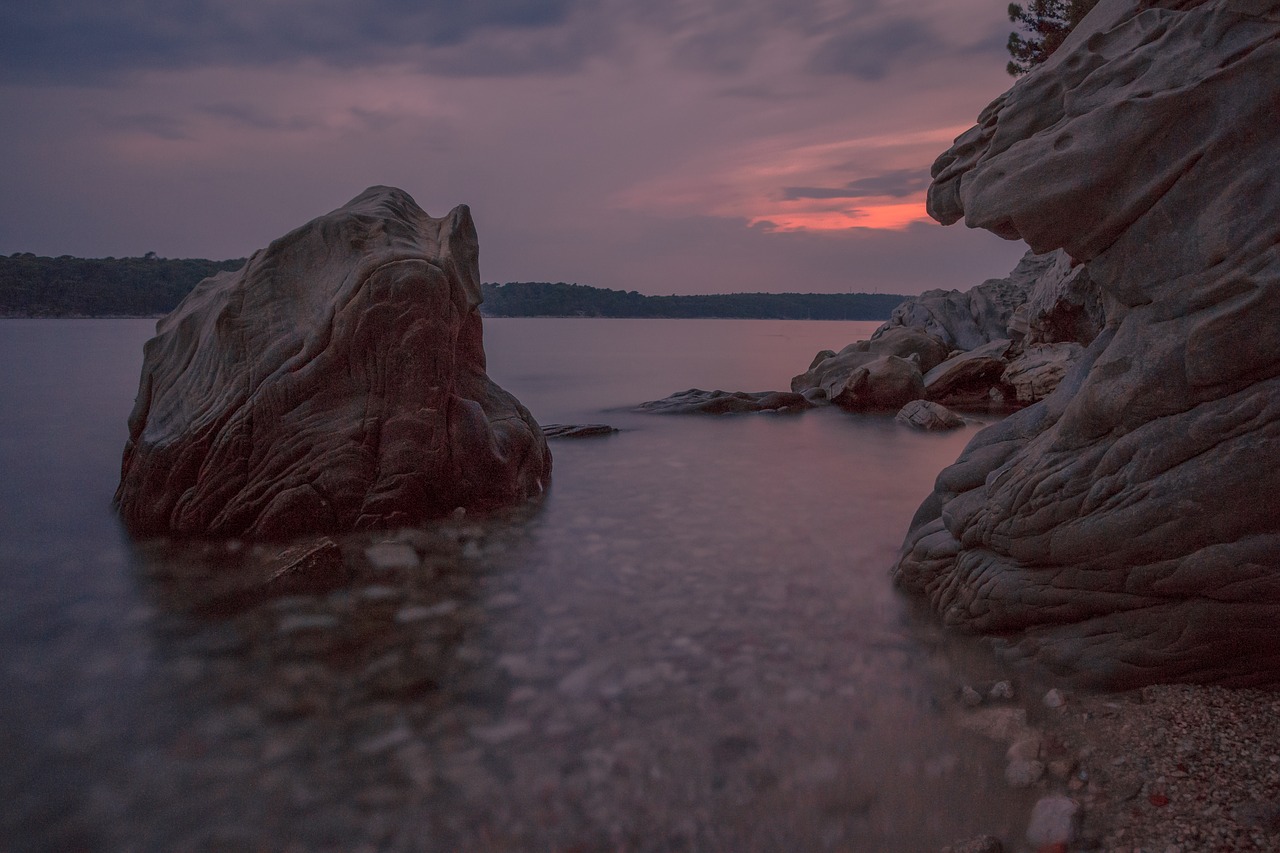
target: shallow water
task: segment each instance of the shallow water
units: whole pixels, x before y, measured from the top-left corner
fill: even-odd
[[[986,831],[1017,845],[1034,795],[1003,784],[1002,748],[955,726],[957,685],[1001,675],[990,661],[918,617],[887,578],[906,526],[939,469],[955,458],[977,425],[941,437],[901,429],[889,418],[820,410],[797,415],[702,417],[637,415],[629,407],[692,386],[752,391],[784,388],[818,351],[867,337],[876,324],[769,321],[485,320],[490,374],[545,423],[607,422],[621,430],[607,437],[553,442],[554,482],[542,503],[496,516],[341,542],[348,559],[361,565],[354,583],[322,595],[294,595],[251,606],[225,606],[219,579],[258,553],[215,546],[130,545],[109,509],[149,321],[0,321],[0,641],[7,689],[0,705],[3,746],[4,849],[246,849],[567,850],[929,850]],[[373,541],[397,541],[415,564],[380,568],[359,561]]]

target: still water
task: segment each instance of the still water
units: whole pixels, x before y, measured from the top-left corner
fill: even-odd
[[[925,851],[987,832],[1017,849],[1034,793],[1010,790],[1001,778],[1003,747],[958,727],[957,687],[1002,676],[985,656],[942,634],[893,590],[887,575],[908,522],[939,469],[954,459],[979,425],[942,436],[913,433],[885,417],[819,410],[796,415],[661,416],[632,413],[632,406],[692,387],[755,391],[785,388],[818,351],[867,337],[877,324],[797,321],[487,319],[488,372],[545,423],[610,423],[621,431],[606,437],[553,442],[554,483],[542,503],[487,519],[463,519],[343,545],[349,557],[387,540],[419,562],[361,569],[351,586],[319,595],[295,595],[237,608],[215,607],[220,566],[241,558],[221,545],[131,544],[118,528],[110,506],[145,341],[155,325],[147,320],[0,321],[0,790],[2,850],[137,850]]]

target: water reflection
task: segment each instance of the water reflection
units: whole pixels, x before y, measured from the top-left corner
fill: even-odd
[[[821,410],[793,418],[661,418],[600,409],[685,388],[680,335],[707,342],[691,324],[663,342],[645,325],[620,342],[617,329],[579,323],[528,343],[547,355],[529,388],[499,374],[521,342],[496,340],[489,359],[495,375],[546,421],[608,420],[623,430],[605,440],[557,443],[554,481],[543,505],[484,519],[456,519],[414,530],[310,544],[291,556],[276,549],[162,542],[125,546],[108,511],[145,325],[128,327],[129,341],[102,334],[62,371],[80,396],[75,441],[62,450],[0,445],[7,468],[27,478],[3,484],[7,509],[26,491],[43,497],[3,523],[5,673],[15,687],[0,705],[6,749],[4,845],[17,849],[582,850],[928,850],[983,832],[1018,838],[1035,793],[1009,790],[1002,779],[1004,747],[958,727],[957,687],[1004,674],[913,613],[886,580],[903,529],[934,476],[976,429],[939,437],[901,430],[888,419]],[[33,435],[67,412],[65,398],[25,388],[19,434]],[[15,360],[54,359],[83,335],[77,325],[64,338],[32,336]],[[712,330],[724,366],[762,333],[722,323]],[[848,341],[805,339],[787,343],[803,357],[771,351],[768,362],[806,363],[814,350]],[[309,547],[322,568],[291,576],[286,568]],[[730,376],[720,385],[757,390],[777,383]]]

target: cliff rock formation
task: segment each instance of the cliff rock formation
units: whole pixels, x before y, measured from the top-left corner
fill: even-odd
[[[459,508],[489,509],[539,494],[550,476],[551,458],[541,431],[524,406],[487,378],[482,338],[477,236],[468,209],[460,205],[440,220],[427,216],[403,190],[373,186],[345,206],[296,229],[253,255],[241,270],[205,279],[157,328],[157,335],[146,344],[139,393],[132,413],[116,501],[131,533],[271,538],[407,524]]]
[[[1087,268],[1102,294],[1107,323],[1052,395],[978,434],[913,519],[895,574],[900,585],[923,595],[950,625],[999,638],[1009,650],[1096,684],[1121,685],[1172,679],[1240,684],[1276,681],[1280,673],[1280,488],[1280,182],[1275,177],[1280,150],[1280,3],[1275,0],[1102,0],[1054,55],[993,103],[936,163],[928,207],[935,218],[1026,240],[1037,253],[1061,248]]]

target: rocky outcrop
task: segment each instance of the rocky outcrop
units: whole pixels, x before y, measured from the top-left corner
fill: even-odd
[[[727,414],[765,412],[797,412],[811,408],[815,405],[799,393],[773,391],[755,392],[727,392],[720,390],[709,391],[698,389],[691,389],[682,392],[678,392],[660,400],[644,402],[635,411],[659,414]]]
[[[948,624],[994,637],[1008,650],[1089,682],[1116,686],[1169,679],[1244,684],[1280,678],[1280,488],[1280,335],[1280,183],[1274,173],[1280,158],[1280,5],[1259,0],[1102,0],[1051,59],[995,101],[936,163],[928,210],[944,224],[958,220],[1027,242],[1039,253],[1059,248],[1084,263],[1103,295],[1108,323],[1050,397],[979,433],[954,466],[944,470],[912,524],[895,574],[900,585],[922,595]]]
[[[122,518],[132,533],[271,538],[407,524],[462,508],[487,509],[518,502],[543,491],[552,463],[540,429],[526,408],[487,378],[482,338],[477,237],[468,209],[462,205],[440,219],[428,217],[404,191],[374,186],[338,210],[302,226],[255,253],[241,270],[206,279],[157,327],[157,336],[148,342],[116,498]]]
[[[924,397],[923,375],[945,359],[948,349],[939,339],[919,328],[901,326],[890,329],[868,341],[861,341],[848,345],[838,353],[823,351],[816,356],[808,371],[791,379],[792,392],[815,397],[851,410],[896,410],[908,401]]]
[[[1058,261],[1055,255],[1038,255],[1028,251],[1007,278],[988,280],[967,291],[931,290],[906,300],[893,311],[889,320],[873,334],[873,340],[899,327],[920,329],[942,341],[948,349],[969,351],[996,340],[1009,338],[1009,324],[1016,310],[1025,303],[1033,286]]]

